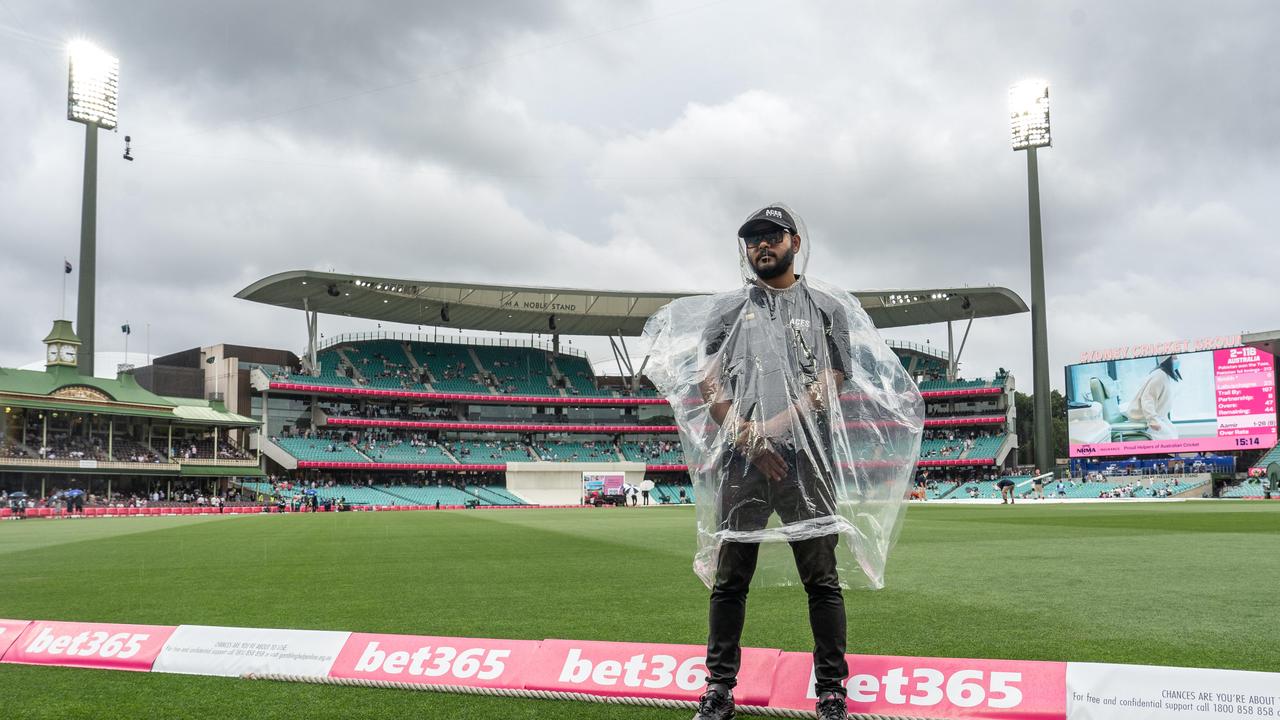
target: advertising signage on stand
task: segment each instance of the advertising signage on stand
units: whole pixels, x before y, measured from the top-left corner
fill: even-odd
[[[1071,365],[1066,368],[1066,386],[1070,456],[1079,457],[1263,449],[1277,444],[1277,417],[1274,356],[1252,347],[1232,347],[1181,354],[1172,354]]]

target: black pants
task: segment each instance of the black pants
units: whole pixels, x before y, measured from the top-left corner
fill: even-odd
[[[849,674],[845,657],[847,638],[845,609],[836,566],[835,551],[840,536],[833,534],[791,543],[797,567],[808,597],[810,625],[814,640],[815,688],[818,694],[829,690],[844,693],[842,682]],[[745,618],[747,593],[756,567],[759,543],[724,542],[719,551],[716,580],[710,597],[709,632],[707,656],[708,682],[735,686],[741,658],[740,640]]]

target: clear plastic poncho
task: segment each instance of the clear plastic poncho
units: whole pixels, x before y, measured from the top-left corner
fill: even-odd
[[[793,262],[800,280],[783,291],[759,282],[741,241],[737,242],[746,285],[732,292],[678,299],[651,316],[644,331],[649,355],[645,373],[672,405],[694,489],[697,520],[697,549],[693,569],[709,588],[714,585],[720,548],[723,542],[761,543],[753,585],[798,585],[799,579],[789,542],[839,533],[837,565],[843,587],[883,588],[887,557],[900,529],[923,430],[924,403],[916,386],[852,294],[802,275],[812,246],[803,222],[790,208],[802,245]]]

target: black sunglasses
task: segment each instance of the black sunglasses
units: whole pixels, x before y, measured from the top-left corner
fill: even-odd
[[[785,230],[780,229],[765,233],[746,236],[742,238],[745,245],[749,248],[755,248],[764,243],[770,246],[777,246],[782,242],[787,233]]]

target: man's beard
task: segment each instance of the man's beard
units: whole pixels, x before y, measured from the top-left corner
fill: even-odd
[[[779,256],[775,256],[775,260],[771,267],[767,268],[763,268],[759,267],[758,260],[752,265],[753,269],[759,278],[763,280],[769,280],[779,276],[791,269],[794,257],[794,251],[789,247],[783,255]]]

